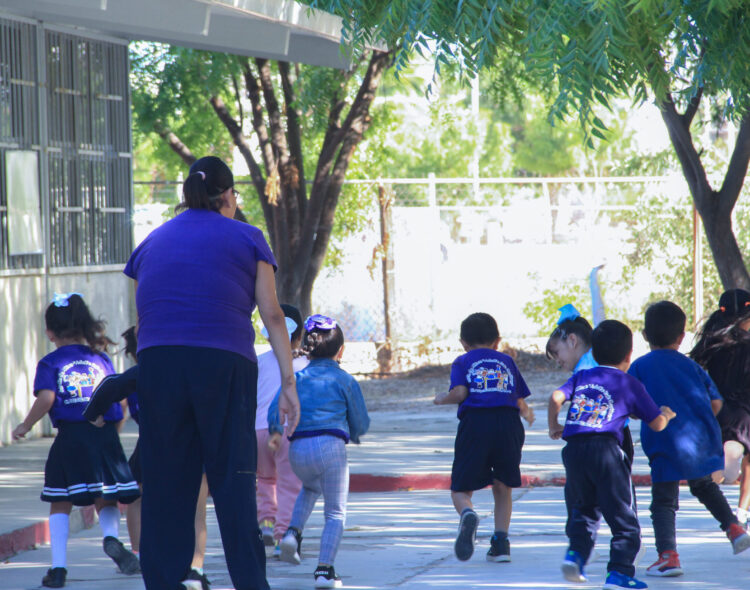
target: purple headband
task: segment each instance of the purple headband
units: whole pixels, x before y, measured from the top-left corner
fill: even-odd
[[[305,320],[304,327],[307,332],[309,332],[315,329],[327,331],[335,329],[337,327],[337,323],[335,319],[319,314],[311,315]]]

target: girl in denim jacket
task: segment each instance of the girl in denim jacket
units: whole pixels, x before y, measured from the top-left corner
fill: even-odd
[[[345,445],[350,441],[359,444],[361,435],[366,433],[370,422],[360,387],[354,378],[339,367],[344,345],[343,332],[334,319],[318,314],[306,319],[302,348],[310,358],[310,364],[296,374],[297,389],[300,400],[301,412],[299,425],[290,439],[289,459],[293,470],[302,482],[303,486],[295,504],[289,527],[281,541],[281,560],[295,564],[301,563],[300,549],[303,529],[319,496],[323,494],[325,523],[321,538],[319,564],[314,574],[316,588],[337,588],[342,586],[341,578],[335,573],[333,564],[343,532],[348,492],[349,474]],[[279,420],[278,393],[268,410],[270,439],[268,445],[274,450],[280,445],[283,428]]]

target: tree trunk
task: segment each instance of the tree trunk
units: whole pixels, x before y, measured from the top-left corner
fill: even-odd
[[[230,77],[240,119],[236,120],[232,110],[225,104],[218,89],[207,96],[207,100],[248,165],[255,190],[262,207],[270,244],[279,266],[275,279],[279,302],[294,304],[306,315],[312,311],[312,289],[314,280],[322,266],[332,232],[334,215],[350,161],[370,122],[370,109],[383,74],[393,61],[390,53],[372,52],[365,71],[341,72],[341,82],[327,99],[329,107],[327,131],[315,163],[315,174],[309,193],[304,173],[299,107],[293,75],[298,70],[283,62],[278,63],[278,77],[266,59],[237,59],[238,71]],[[195,157],[180,139],[158,120],[153,128],[188,165],[195,161]],[[240,101],[241,93],[238,82],[241,78],[245,83],[245,97],[250,101],[252,127],[259,147],[255,150],[245,136],[242,124],[243,108]],[[362,74],[359,88],[353,100],[347,89],[347,82]]]
[[[154,129],[157,133],[182,160],[190,167],[197,159],[191,151],[180,139],[177,135],[168,128],[164,126],[160,120],[154,121]]]
[[[750,277],[746,268],[733,231],[731,213],[716,212],[712,211],[704,212],[700,211],[707,238],[722,284],[725,289],[734,288],[741,288],[750,291]]]
[[[742,188],[750,159],[750,115],[743,118],[721,190],[716,191],[711,188],[698,152],[693,144],[690,127],[702,96],[699,92],[683,114],[678,113],[670,97],[660,105],[661,113],[690,190],[693,201],[703,221],[707,240],[724,289],[737,288],[750,289],[750,278],[732,228],[732,213]]]

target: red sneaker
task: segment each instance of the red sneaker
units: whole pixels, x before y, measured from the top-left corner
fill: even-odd
[[[746,530],[737,523],[732,523],[726,531],[727,536],[732,543],[734,554],[737,554],[750,548],[750,535],[747,534]]]
[[[673,550],[668,550],[663,552],[659,555],[659,559],[646,570],[646,574],[652,576],[667,577],[683,575],[683,571],[679,560],[679,556],[677,552]]]

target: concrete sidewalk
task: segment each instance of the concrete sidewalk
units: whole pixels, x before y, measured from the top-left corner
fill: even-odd
[[[373,412],[371,427],[362,445],[348,445],[352,492],[449,489],[453,453],[453,445],[457,424],[454,407],[435,407],[426,398],[424,411]],[[48,506],[39,500],[47,454],[53,438],[46,438],[27,441],[0,448],[0,560],[20,551],[48,542],[47,515]],[[564,443],[550,440],[547,435],[546,409],[537,403],[536,412],[537,420],[532,427],[527,429],[521,468],[525,486],[561,485],[564,480],[564,472],[559,454]],[[72,531],[76,532],[93,524],[95,517],[92,509],[75,509],[71,521]],[[137,425],[129,420],[120,436],[128,457],[137,439]],[[633,470],[637,481],[647,478],[649,469],[643,454],[638,452]]]
[[[573,586],[562,579],[559,567],[567,542],[564,532],[565,512],[561,487],[518,489],[514,495],[514,511],[510,534],[512,563],[488,563],[484,557],[492,530],[491,495],[489,491],[477,492],[476,503],[481,520],[476,551],[470,562],[458,562],[452,553],[458,519],[444,490],[350,494],[346,531],[335,564],[346,588],[364,590],[395,588],[407,590],[494,588],[517,590],[564,588],[600,589],[605,577],[609,535],[607,527],[603,525],[597,547],[598,559],[586,568],[591,582]],[[638,576],[656,590],[689,588],[693,590],[746,590],[750,584],[750,553],[733,556],[729,542],[703,508],[683,487],[681,494],[681,509],[678,517],[679,547],[685,575],[676,579],[644,577],[644,569],[656,558],[648,515],[641,509],[641,520],[646,554],[638,568]],[[117,574],[111,560],[103,554],[98,526],[71,537],[68,550],[69,568],[68,588],[72,590],[144,590],[142,579]],[[273,590],[311,590],[322,524],[322,509],[317,507],[304,532],[302,565],[294,566],[268,558],[267,575]],[[49,563],[50,551],[48,545],[35,551],[28,551],[0,566],[0,589],[13,590],[37,588]],[[209,509],[208,545],[205,569],[214,590],[226,590],[232,588],[226,568],[214,513]],[[639,488],[639,505],[646,506],[649,500],[647,488]],[[736,488],[730,491],[731,500],[736,501]]]
[[[492,528],[490,491],[477,492],[477,507],[482,518],[477,551],[470,562],[459,563],[452,554],[457,518],[447,492],[457,420],[454,407],[433,407],[427,400],[423,412],[372,412],[372,426],[362,445],[348,447],[352,479],[347,527],[336,564],[347,588],[479,588],[489,586],[505,588],[571,588],[560,576],[559,564],[567,542],[564,532],[565,512],[561,487],[535,487],[562,482],[564,474],[559,455],[564,443],[548,439],[544,405],[536,404],[537,422],[527,432],[522,468],[526,481],[536,485],[516,490],[514,512],[510,535],[514,562],[507,564],[488,563],[484,558]],[[750,588],[750,552],[734,557],[728,541],[706,510],[682,488],[678,521],[678,543],[686,575],[675,579],[648,578],[651,588],[710,588],[736,590]],[[39,500],[44,463],[51,438],[0,448],[0,539],[30,527],[45,529],[47,505]],[[112,562],[102,553],[99,526],[87,529],[82,522],[80,531],[71,535],[68,552],[69,588],[143,589],[142,580],[116,574]],[[320,502],[304,533],[302,566],[292,566],[269,559],[267,572],[273,588],[281,590],[310,589],[322,524],[322,507]],[[37,588],[51,558],[48,544],[36,550],[23,552],[0,565],[0,590]],[[213,510],[209,512],[209,535],[206,570],[215,590],[231,588]],[[642,486],[639,490],[640,516],[647,553],[637,575],[655,559],[649,515],[650,489]],[[587,588],[601,587],[605,575],[609,530],[603,525],[597,551],[602,557],[590,566],[591,583],[577,586]],[[649,470],[639,447],[633,473],[643,478]],[[122,437],[127,452],[135,444],[136,430],[128,423]],[[737,486],[723,488],[733,506],[737,505]],[[122,539],[128,537],[123,519],[120,530]]]

